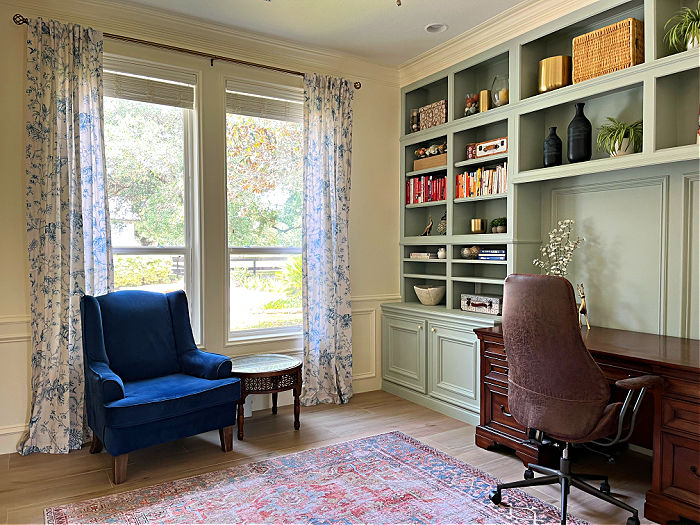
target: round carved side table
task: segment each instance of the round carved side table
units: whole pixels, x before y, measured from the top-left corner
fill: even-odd
[[[299,430],[300,403],[299,399],[302,381],[302,361],[298,358],[282,354],[260,354],[255,355],[232,358],[232,375],[241,379],[241,397],[238,402],[237,422],[238,426],[238,439],[243,440],[244,410],[244,403],[247,396],[251,394],[272,394],[272,413],[276,415],[278,392],[293,389],[294,401],[294,429]]]

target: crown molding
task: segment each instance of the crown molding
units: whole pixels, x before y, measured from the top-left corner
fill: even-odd
[[[385,86],[398,87],[398,68],[375,64],[357,56],[319,47],[310,48],[299,43],[237,29],[231,27],[173,13],[159,9],[134,4],[125,0],[65,0],[57,3],[44,0],[0,0],[0,4],[12,7],[25,16],[39,16],[88,25],[102,31],[241,59],[286,68],[344,76],[352,80],[374,81]]]
[[[506,10],[499,16],[485,21],[466,32],[404,63],[399,66],[399,84],[405,86],[489,49],[509,41],[518,36],[595,2],[597,0],[578,0],[574,2],[563,2],[559,0],[526,0]]]

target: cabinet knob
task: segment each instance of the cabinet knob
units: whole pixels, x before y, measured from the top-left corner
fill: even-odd
[[[423,329],[423,325],[421,324],[418,325],[418,330],[422,330]]]
[[[436,332],[436,328],[434,327],[431,329],[434,334]]]

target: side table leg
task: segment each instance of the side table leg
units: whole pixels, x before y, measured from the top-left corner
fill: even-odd
[[[278,393],[274,392],[276,393],[272,393],[272,414],[277,414],[278,394]]]
[[[243,431],[244,419],[244,407],[245,397],[241,397],[238,402],[237,424],[238,426],[238,439],[243,440],[244,435]]]
[[[300,425],[299,419],[300,413],[300,401],[299,397],[300,393],[300,389],[298,386],[293,389],[294,397],[294,429],[299,431]]]

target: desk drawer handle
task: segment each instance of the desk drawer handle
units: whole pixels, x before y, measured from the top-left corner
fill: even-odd
[[[690,470],[696,477],[700,478],[700,475],[698,475],[698,469],[696,466],[692,466],[691,465]]]
[[[501,411],[504,415],[508,417],[512,417],[512,414],[508,412],[505,409],[505,407],[502,403],[500,406]]]

